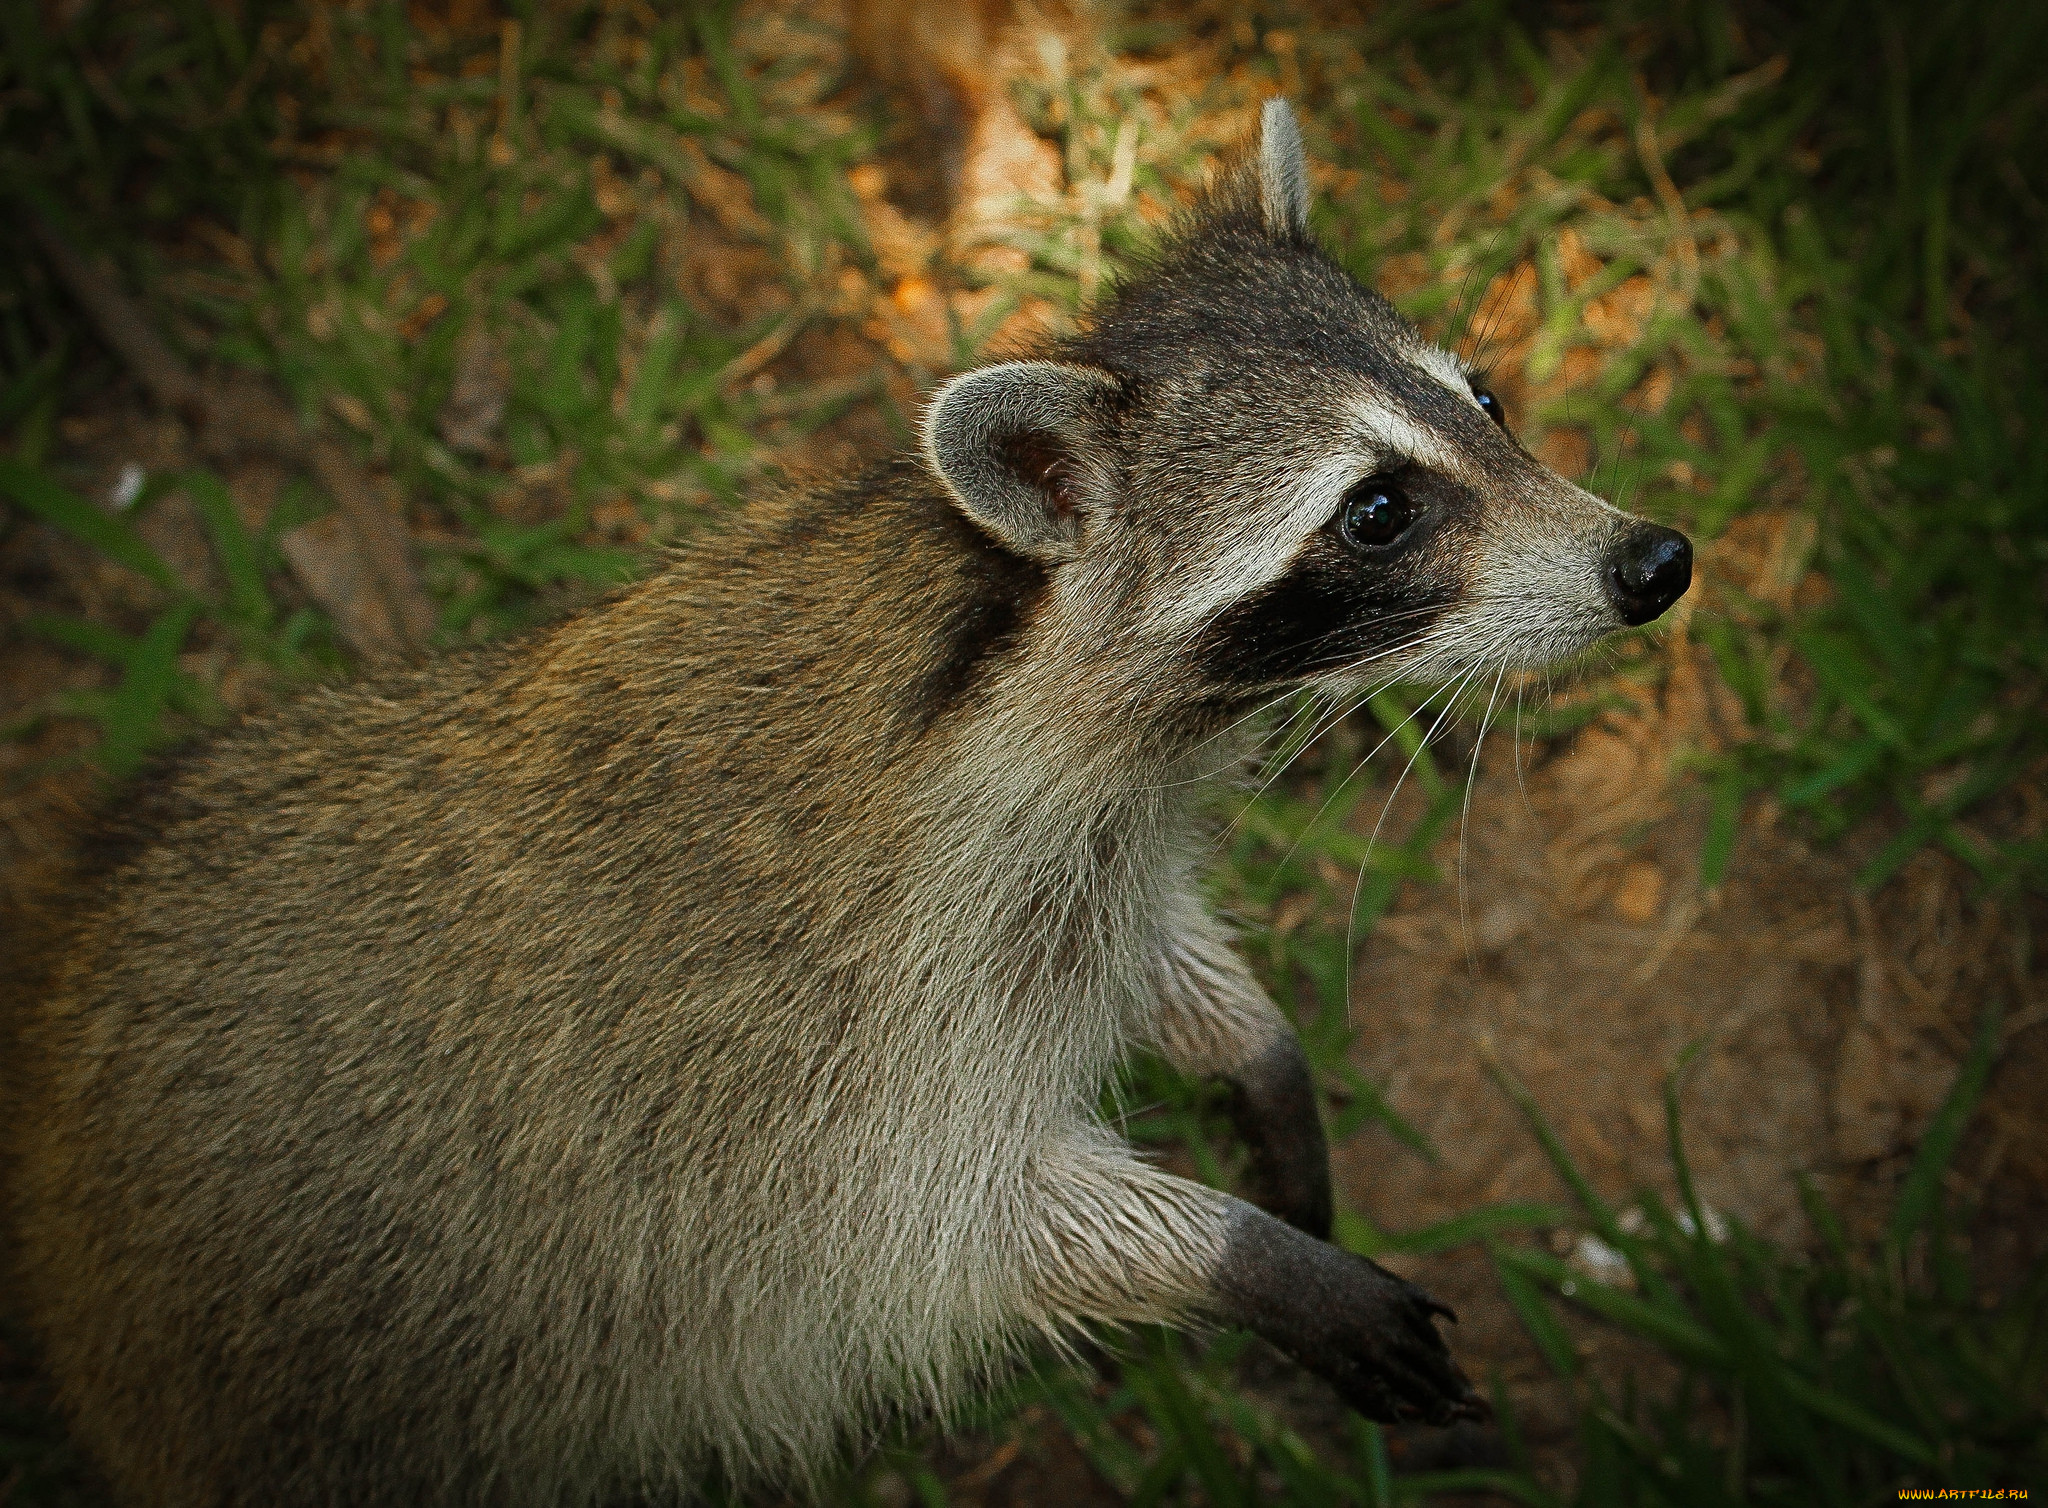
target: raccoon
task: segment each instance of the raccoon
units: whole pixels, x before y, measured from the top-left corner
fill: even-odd
[[[1545,662],[1664,611],[1690,581],[1685,538],[1622,514],[1532,460],[1483,386],[1317,248],[1296,121],[1274,101],[1252,152],[1066,342],[951,379],[930,400],[919,449],[837,482],[762,497],[634,588],[526,639],[306,697],[183,752],[131,791],[30,926],[36,959],[9,1010],[6,1194],[14,1285],[80,1441],[125,1504],[567,1504],[686,1494],[696,1482],[807,1484],[889,1419],[943,1415],[1031,1342],[1068,1343],[1087,1322],[1249,1327],[1373,1419],[1445,1422],[1485,1412],[1435,1328],[1447,1311],[1412,1284],[1331,1244],[1328,1157],[1303,1049],[1199,895],[1208,779],[1258,744],[1261,707],[1303,686],[1346,697],[1391,677],[1452,678]],[[1167,1174],[1098,1120],[1103,1086],[1134,1047],[1232,1084],[1254,1170],[1250,1201]]]

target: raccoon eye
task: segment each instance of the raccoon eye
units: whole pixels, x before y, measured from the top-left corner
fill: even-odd
[[[1504,430],[1508,427],[1504,404],[1491,390],[1482,386],[1474,385],[1472,390],[1475,400],[1485,413]]]
[[[1405,532],[1416,516],[1416,509],[1404,490],[1392,478],[1375,476],[1361,481],[1346,494],[1337,516],[1337,533],[1347,547],[1360,552],[1383,548],[1393,543]]]

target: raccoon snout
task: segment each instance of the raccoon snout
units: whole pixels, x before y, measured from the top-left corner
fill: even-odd
[[[1648,623],[1661,615],[1688,590],[1692,576],[1691,546],[1687,537],[1675,530],[1638,521],[1622,529],[1611,544],[1603,575],[1607,596],[1624,623],[1632,627]]]

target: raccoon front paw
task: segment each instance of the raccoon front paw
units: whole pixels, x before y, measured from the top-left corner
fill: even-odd
[[[1333,1316],[1318,1354],[1300,1359],[1331,1383],[1345,1403],[1365,1417],[1383,1423],[1421,1422],[1444,1427],[1460,1419],[1483,1421],[1491,1418],[1491,1409],[1450,1355],[1435,1322],[1438,1315],[1456,1322],[1455,1313],[1415,1285],[1362,1258],[1350,1258],[1363,1270],[1354,1289],[1358,1302],[1345,1313]]]
[[[1456,1316],[1423,1290],[1370,1261],[1313,1238],[1249,1206],[1239,1206],[1217,1274],[1217,1289],[1226,1317],[1253,1330],[1333,1386],[1346,1403],[1370,1419],[1388,1423],[1418,1421],[1441,1426],[1461,1419],[1486,1420],[1492,1412],[1451,1357],[1434,1321]]]

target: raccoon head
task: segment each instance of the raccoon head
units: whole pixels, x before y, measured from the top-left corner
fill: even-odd
[[[925,457],[967,515],[1001,543],[1050,567],[1055,611],[1092,626],[1097,664],[1116,663],[1210,705],[1234,705],[1306,685],[1342,695],[1394,679],[1441,681],[1555,661],[1613,630],[1654,620],[1689,587],[1692,552],[1683,534],[1624,514],[1540,464],[1516,440],[1501,403],[1465,367],[1329,258],[1309,235],[1306,165],[1292,112],[1279,100],[1266,104],[1259,146],[1050,359],[1008,362],[961,375],[938,392],[925,418]]]

